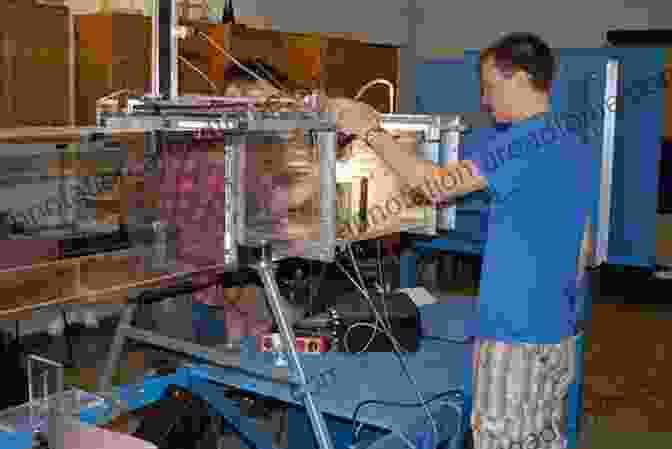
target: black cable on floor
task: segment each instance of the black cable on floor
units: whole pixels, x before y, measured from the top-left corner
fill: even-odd
[[[433,395],[423,403],[419,402],[411,403],[406,403],[390,401],[374,400],[366,400],[359,403],[355,409],[352,419],[353,424],[352,433],[352,439],[353,443],[357,442],[358,437],[356,429],[357,425],[357,417],[361,408],[368,405],[374,405],[389,406],[405,408],[416,408],[425,406],[435,401],[449,396],[453,396],[461,400],[464,391],[460,389],[454,389]]]

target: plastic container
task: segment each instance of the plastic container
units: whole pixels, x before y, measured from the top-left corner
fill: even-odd
[[[42,398],[0,412],[0,432],[10,433],[27,432],[46,432],[48,422],[50,413],[50,408],[54,408],[58,394],[54,394],[43,398]],[[63,392],[64,406],[64,417],[79,420],[80,413],[86,409],[98,407],[104,403],[104,399],[96,395],[77,389],[73,389]]]

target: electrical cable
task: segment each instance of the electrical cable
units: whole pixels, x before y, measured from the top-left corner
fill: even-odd
[[[382,264],[382,242],[379,238],[377,241],[377,263],[378,267],[379,281],[382,288],[381,301],[383,305],[384,316],[387,320],[387,325],[391,330],[391,322],[386,300],[387,288],[384,276],[384,272]]]
[[[253,71],[248,68],[240,62],[233,56],[225,50],[205,33],[199,30],[195,30],[198,36],[205,40],[217,50],[225,56],[241,69],[257,80],[263,82],[269,82],[269,84],[274,85],[261,77]],[[281,91],[275,86],[273,86],[276,90]]]
[[[434,395],[425,401],[412,403],[406,403],[393,401],[371,400],[366,400],[359,403],[355,409],[352,416],[353,426],[352,430],[353,442],[357,441],[356,437],[364,425],[365,424],[361,424],[358,431],[357,423],[358,423],[357,417],[362,408],[372,405],[388,406],[392,407],[409,408],[414,408],[426,406],[440,399],[442,399],[448,396],[454,395],[461,399],[463,394],[463,390],[454,389],[439,393]],[[461,411],[457,405],[453,404],[457,410],[460,410],[459,415],[461,418]]]
[[[348,327],[344,335],[343,339],[344,347],[347,352],[351,352],[348,343],[347,344],[349,333],[350,335],[351,330],[357,327],[370,327],[374,329],[374,330],[370,339],[367,343],[359,352],[355,353],[356,355],[361,354],[367,351],[370,346],[379,332],[384,333],[381,329],[369,323],[363,322],[359,322],[353,324]]]
[[[404,442],[409,449],[418,449],[416,445],[413,444],[403,432],[399,430],[395,430],[395,434]]]
[[[360,292],[368,302],[376,318],[376,323],[381,327],[388,338],[392,343],[395,349],[401,352],[410,352],[401,345],[383,320],[372,301],[366,292],[345,268],[345,267],[336,260],[335,264],[346,276]]]
[[[420,402],[424,404],[425,401],[417,382],[408,369],[407,364],[403,357],[401,346],[384,321],[367,292],[363,287],[361,291],[371,307],[377,321],[381,326],[386,336],[388,337],[392,344],[403,371],[415,388],[415,392]],[[347,243],[346,247],[350,256],[357,275],[362,285],[365,286],[363,279],[353,252],[351,243]],[[439,437],[438,427],[426,403],[423,407],[432,424],[435,440]]]
[[[206,75],[197,67],[188,60],[182,56],[178,55],[178,59],[201,76],[205,81],[209,83],[212,90],[216,93],[218,92],[218,88],[216,84]]]

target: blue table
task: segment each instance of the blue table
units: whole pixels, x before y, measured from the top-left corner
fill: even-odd
[[[241,363],[245,370],[215,367],[203,364],[181,369],[174,376],[148,377],[140,386],[125,386],[120,389],[120,397],[128,402],[130,409],[135,409],[159,399],[167,386],[171,383],[189,388],[200,394],[249,440],[259,448],[272,448],[271,435],[259,431],[254,420],[240,415],[238,407],[224,398],[224,385],[230,385],[290,404],[289,427],[289,447],[296,449],[313,447],[312,433],[300,399],[295,396],[291,385],[275,383],[262,377],[272,370],[287,369],[275,367],[275,354],[257,352],[255,339],[244,339],[241,351]],[[368,400],[381,400],[386,402],[417,403],[418,399],[413,386],[405,375],[397,358],[392,353],[372,353],[357,355],[341,353],[300,354],[307,377],[314,378],[330,370],[333,374],[332,382],[317,389],[314,397],[319,407],[323,411],[337,447],[346,447],[352,428],[351,417],[359,403]],[[465,362],[471,355],[471,346],[464,342],[464,321],[473,317],[473,307],[467,306],[470,302],[457,301],[453,304],[420,306],[421,319],[430,336],[421,338],[418,351],[405,356],[409,372],[415,379],[425,399],[450,390],[463,390],[465,377]],[[385,443],[384,447],[395,447],[403,443],[395,433],[401,432],[414,443],[417,432],[432,432],[432,427],[422,407],[411,408],[382,405],[361,407],[357,420],[364,424],[363,439],[379,439],[377,445]],[[457,444],[456,433],[460,421],[455,409],[437,400],[429,405],[439,429],[439,440]],[[0,434],[0,446],[4,449],[28,449],[27,440],[20,435]],[[91,423],[105,423],[106,407],[82,413],[82,420]]]

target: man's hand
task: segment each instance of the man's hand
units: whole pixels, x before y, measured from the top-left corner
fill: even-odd
[[[364,137],[367,131],[380,125],[381,116],[374,108],[367,104],[344,98],[336,98],[334,99],[328,99],[327,108],[328,112],[335,114],[337,127],[349,133]]]

